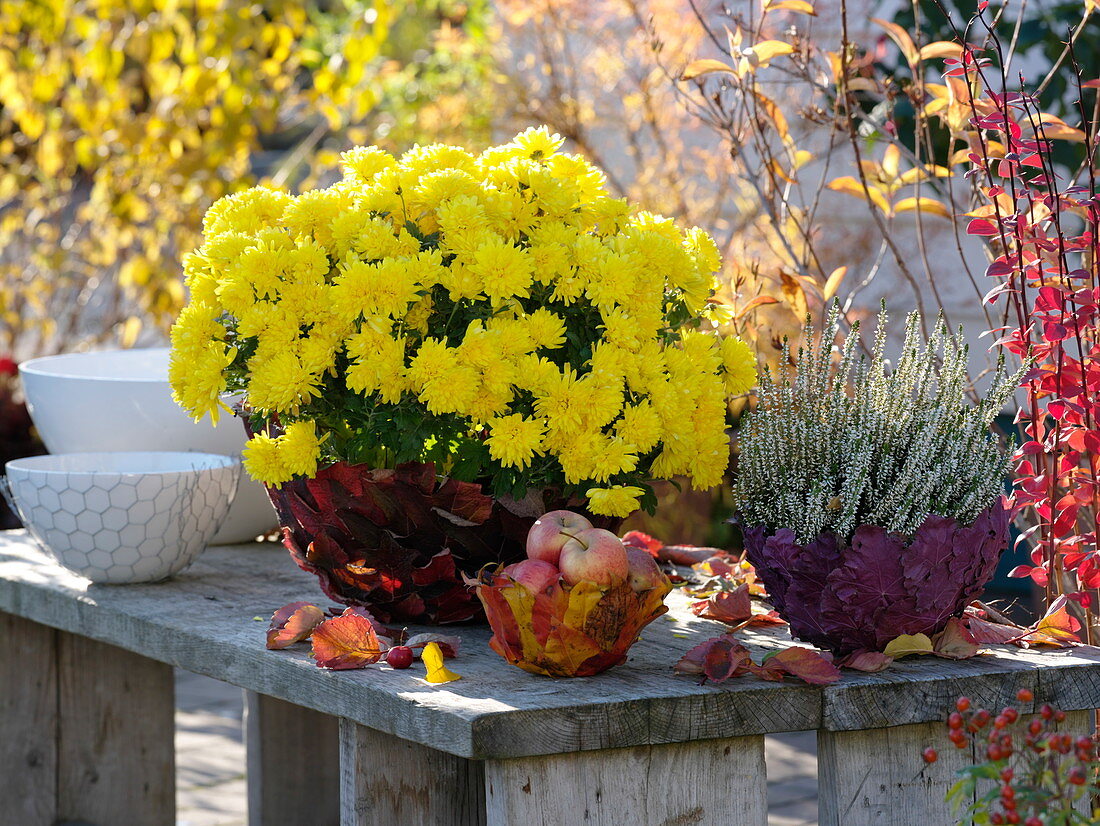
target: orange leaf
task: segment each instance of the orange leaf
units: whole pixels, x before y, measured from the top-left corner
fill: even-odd
[[[272,616],[267,635],[266,648],[274,650],[284,649],[309,637],[314,628],[324,620],[324,613],[319,607],[307,602],[301,601],[289,604],[277,610]]]
[[[702,58],[694,61],[687,66],[681,75],[681,80],[690,80],[703,75],[717,72],[734,73],[733,68],[726,64],[718,60],[710,58]]]
[[[945,205],[935,199],[923,197],[918,198],[914,197],[907,197],[894,204],[893,211],[895,214],[904,212],[917,211],[934,214],[951,219],[952,215]]]
[[[978,652],[979,647],[974,636],[958,618],[952,617],[943,631],[938,634],[933,638],[934,654],[941,657],[952,659],[967,659],[975,656]]]
[[[1043,124],[1042,134],[1045,138],[1055,140],[1066,140],[1076,142],[1084,142],[1085,134],[1082,130],[1071,127],[1059,118],[1048,113],[1039,113],[1039,121]]]
[[[312,655],[318,667],[340,670],[360,668],[377,661],[383,656],[379,639],[370,620],[351,607],[339,616],[323,622],[314,629],[312,636]]]
[[[885,29],[887,34],[898,46],[909,64],[913,66],[919,61],[920,55],[915,45],[906,30],[898,24],[878,18],[871,18],[871,21]]]
[[[754,298],[745,305],[736,315],[738,319],[742,318],[750,312],[758,307],[780,303],[777,298],[765,295],[761,295]]]
[[[1066,596],[1062,594],[1051,605],[1046,615],[1037,622],[1020,640],[1029,644],[1049,645],[1055,647],[1064,647],[1080,641],[1076,632],[1081,628],[1080,622],[1069,613],[1066,607],[1068,603]]]

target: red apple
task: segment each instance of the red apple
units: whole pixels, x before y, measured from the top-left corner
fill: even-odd
[[[626,552],[629,568],[628,581],[633,591],[639,593],[657,587],[664,577],[652,555],[644,549],[633,547],[626,547]]]
[[[567,510],[555,510],[542,515],[533,525],[528,534],[526,547],[527,555],[530,559],[542,560],[556,566],[563,546],[573,535],[593,527],[590,521],[583,516]]]
[[[600,585],[611,586],[625,582],[629,572],[629,564],[626,551],[620,539],[613,533],[605,529],[591,528],[577,533],[565,543],[561,550],[559,564],[563,580],[571,586],[581,581],[589,581]]]
[[[504,573],[517,583],[522,585],[532,594],[539,594],[558,582],[560,574],[555,566],[542,560],[534,559],[528,559],[508,566],[504,569]]]

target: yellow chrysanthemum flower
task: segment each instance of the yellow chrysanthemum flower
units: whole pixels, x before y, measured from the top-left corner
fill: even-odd
[[[317,467],[320,456],[320,440],[316,432],[316,427],[314,421],[298,421],[287,426],[284,434],[277,439],[279,460],[286,471],[294,475],[311,477],[316,474]]]
[[[641,487],[616,485],[609,488],[592,488],[585,493],[588,498],[588,508],[594,514],[615,517],[626,517],[638,510],[640,497],[645,493]]]
[[[482,290],[489,298],[499,301],[517,296],[528,297],[533,273],[532,263],[525,250],[501,239],[490,238],[478,246],[468,268],[480,281]]]
[[[542,441],[545,431],[545,423],[537,419],[528,419],[518,413],[493,419],[489,424],[491,434],[486,443],[492,457],[506,466],[525,468],[529,465],[532,458],[541,452]]]
[[[351,150],[343,152],[340,157],[340,164],[345,181],[360,184],[369,184],[377,177],[378,173],[395,167],[397,162],[390,154],[374,146],[368,147],[357,147]]]
[[[251,406],[261,411],[278,412],[295,412],[301,404],[306,403],[320,395],[320,376],[304,367],[298,356],[290,351],[282,350],[263,358],[254,356],[249,362],[251,374],[248,389],[248,401]]]
[[[730,335],[723,338],[721,345],[722,368],[726,391],[732,395],[740,395],[746,393],[755,386],[757,380],[756,357],[747,343],[738,337]]]
[[[248,441],[243,450],[243,467],[252,479],[268,486],[279,486],[290,480],[294,474],[284,463],[280,454],[279,445],[276,439],[264,434],[257,434]]]

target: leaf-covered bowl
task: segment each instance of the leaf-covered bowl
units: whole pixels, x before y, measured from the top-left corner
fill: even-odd
[[[827,531],[805,545],[797,542],[792,530],[741,525],[747,556],[767,588],[770,601],[782,618],[788,621],[793,636],[841,656],[862,651],[879,651],[902,634],[935,634],[983,592],[1007,543],[1009,513],[1003,497],[967,526],[942,516],[929,515],[911,537],[868,524],[858,527],[848,542]]]
[[[528,672],[554,677],[582,677],[597,674],[625,661],[629,649],[638,639],[643,628],[669,609],[663,602],[673,586],[663,574],[653,587],[635,592],[627,581],[610,587],[582,581],[570,586],[559,579],[540,592],[533,592],[501,571],[484,571],[474,588],[484,607],[493,634],[489,646],[508,662]]]

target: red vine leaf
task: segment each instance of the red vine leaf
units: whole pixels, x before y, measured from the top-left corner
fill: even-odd
[[[707,640],[688,651],[673,667],[677,674],[702,677],[701,682],[719,683],[749,673],[766,680],[780,681],[786,676],[794,676],[812,685],[825,685],[833,683],[840,679],[840,672],[824,655],[808,648],[792,647],[768,654],[760,665],[754,663],[747,649],[730,632]]]
[[[272,616],[267,635],[266,648],[273,650],[284,649],[309,637],[315,627],[324,620],[324,612],[317,606],[304,601],[290,603],[277,610]]]
[[[341,615],[323,622],[314,629],[312,636],[312,655],[318,667],[340,670],[360,668],[378,661],[382,655],[382,647],[371,620],[350,607]]]

